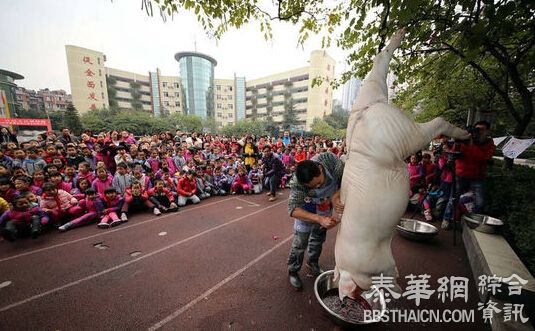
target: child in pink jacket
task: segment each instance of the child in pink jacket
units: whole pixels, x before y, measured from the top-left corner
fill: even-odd
[[[84,211],[83,215],[70,221],[66,223],[62,226],[57,229],[63,232],[75,227],[79,226],[95,221],[99,220],[102,216],[104,208],[104,204],[95,190],[89,187],[85,192],[85,198],[81,199],[79,204],[80,208]],[[88,181],[85,179],[83,180],[86,182]]]
[[[0,218],[0,229],[3,229],[3,236],[9,241],[15,241],[21,232],[31,232],[32,238],[36,238],[40,235],[42,226],[48,224],[49,219],[47,215],[37,206],[32,207],[28,199],[22,195],[18,195],[13,200],[13,208],[4,213]]]
[[[43,193],[40,205],[41,209],[48,214],[52,223],[56,225],[60,225],[65,221],[69,221],[81,215],[83,211],[78,205],[78,200],[69,193],[63,190],[56,188],[54,184],[50,183],[46,183],[43,187]]]

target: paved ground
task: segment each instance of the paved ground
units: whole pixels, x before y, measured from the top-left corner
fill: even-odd
[[[276,203],[268,203],[265,195],[213,198],[195,206],[188,206],[177,213],[155,217],[147,214],[132,217],[130,222],[109,230],[99,230],[93,225],[60,234],[47,234],[35,240],[27,239],[13,243],[0,241],[0,330],[134,330],[162,328],[168,330],[332,330],[339,329],[323,312],[313,295],[313,279],[304,276],[305,288],[303,292],[294,292],[287,283],[286,260],[292,237],[292,222],[286,214],[287,190]],[[444,304],[434,298],[423,303],[419,308],[452,309],[473,309],[477,322],[469,324],[382,323],[367,329],[465,329],[469,326],[473,330],[485,329],[479,318],[476,291],[462,243],[453,248],[450,233],[443,232],[432,245],[409,242],[395,234],[392,246],[400,275],[430,273],[432,288],[436,288],[436,279],[444,275],[470,277],[469,303],[458,299]],[[333,251],[335,232],[330,231],[322,259],[325,269],[334,267]],[[416,309],[412,302],[399,301],[393,306]]]

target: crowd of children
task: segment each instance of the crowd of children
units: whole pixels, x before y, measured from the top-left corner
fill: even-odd
[[[287,187],[297,163],[311,158],[318,153],[329,151],[340,156],[343,150],[331,142],[317,136],[312,138],[292,137],[286,132],[278,139],[248,135],[241,138],[207,134],[185,133],[177,131],[175,135],[168,132],[136,139],[128,131],[93,134],[85,132],[79,137],[74,137],[65,127],[58,136],[53,131],[40,135],[34,140],[19,144],[15,140],[0,145],[0,230],[5,239],[12,241],[26,234],[36,238],[46,229],[55,229],[66,231],[85,224],[96,223],[99,228],[109,228],[128,221],[131,215],[137,212],[150,210],[156,215],[175,211],[189,202],[195,204],[208,197],[232,194],[260,194],[264,185],[264,164],[261,152],[268,146],[284,166],[280,187]]]

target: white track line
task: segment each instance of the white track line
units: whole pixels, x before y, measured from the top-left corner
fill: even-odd
[[[252,202],[245,199],[239,198],[240,197],[235,197],[235,199],[242,201],[255,206],[258,207],[261,205],[259,204],[257,204]]]
[[[184,243],[221,228],[245,219],[252,219],[249,217],[285,202],[286,200],[280,202],[258,210],[225,223],[209,229],[169,245],[137,258],[123,263],[102,271],[77,280],[33,296],[28,298],[0,308],[0,313],[35,300],[48,295],[62,290],[106,274],[145,259],[152,256]]]
[[[238,276],[255,264],[289,241],[293,238],[293,234],[288,237],[270,249],[266,251],[247,264],[246,265],[218,283],[213,287],[203,293],[196,298],[180,308],[162,320],[152,326],[147,330],[152,331],[157,330],[183,313],[188,310],[196,304],[201,301]]]
[[[104,235],[110,234],[115,232],[124,230],[141,225],[147,223],[162,219],[170,216],[174,216],[197,209],[206,207],[210,205],[216,204],[234,199],[234,197],[231,197],[207,204],[199,205],[195,207],[189,208],[186,209],[177,213],[167,214],[147,220],[123,226],[110,230],[104,232],[100,232],[93,235],[88,236],[62,243],[38,249],[27,252],[14,255],[9,257],[1,258],[0,262],[11,260],[20,257],[25,256],[44,251],[51,249],[68,245],[85,240]]]

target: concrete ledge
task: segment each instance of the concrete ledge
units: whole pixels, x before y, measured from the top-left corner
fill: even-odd
[[[498,303],[498,307],[503,307],[504,303],[509,302],[515,304],[519,303],[524,304],[524,316],[530,317],[530,321],[524,324],[519,322],[509,321],[504,323],[502,313],[498,314],[493,318],[491,326],[492,330],[534,330],[533,326],[535,311],[535,280],[507,242],[501,235],[481,233],[470,229],[463,221],[462,236],[473,275],[476,286],[479,282],[479,276],[484,275],[490,276],[494,275],[505,278],[515,274],[528,281],[528,283],[522,287],[522,295],[508,296],[507,286],[503,283],[501,288],[502,292],[501,295],[489,297],[493,301]],[[489,295],[488,293],[482,293],[478,291],[481,302],[486,302]]]

